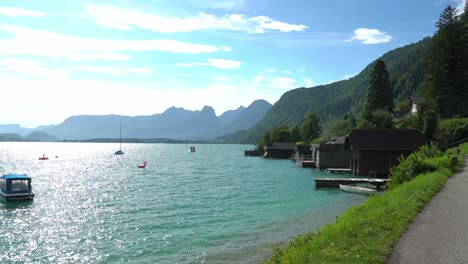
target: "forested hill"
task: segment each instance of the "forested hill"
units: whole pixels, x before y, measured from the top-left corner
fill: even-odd
[[[248,130],[241,131],[222,137],[223,142],[232,143],[256,143],[264,133],[274,127],[286,125],[290,127],[301,124],[305,119],[305,114],[311,111],[316,112],[319,116],[323,127],[328,122],[341,117],[346,113],[351,113],[356,116],[362,111],[368,84],[368,77],[374,65],[375,60],[356,76],[349,79],[336,82],[330,84],[317,86],[309,88],[300,88],[288,91],[273,106],[269,111],[266,116],[253,127]],[[425,38],[419,42],[395,49],[383,55],[382,59],[385,63],[389,72],[394,96],[395,104],[404,100],[409,100],[409,96],[414,95],[422,82],[424,75],[424,63],[430,41],[430,38]]]

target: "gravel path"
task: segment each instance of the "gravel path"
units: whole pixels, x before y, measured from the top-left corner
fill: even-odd
[[[435,263],[440,264],[445,263],[449,264],[468,263],[468,158],[465,156],[465,165],[447,181],[445,185],[441,190],[429,203],[410,225],[408,230],[400,239],[393,249],[393,252],[389,260],[388,264],[405,263],[403,264],[422,263],[426,264]]]

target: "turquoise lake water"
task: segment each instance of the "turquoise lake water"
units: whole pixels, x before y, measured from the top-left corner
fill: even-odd
[[[326,176],[323,172],[312,169],[299,168],[290,160],[274,160],[255,157],[244,157],[243,150],[253,148],[247,145],[228,145],[194,144],[197,152],[189,153],[187,144],[123,144],[124,155],[113,155],[119,144],[93,143],[0,143],[0,173],[26,173],[33,178],[33,187],[36,197],[33,203],[0,203],[0,263],[18,262],[72,263],[257,263],[271,255],[274,245],[287,242],[297,234],[313,231],[328,223],[332,222],[350,206],[362,203],[368,197],[361,195],[341,192],[337,189],[315,190],[314,177]],[[149,163],[145,169],[136,168],[145,160]],[[44,154],[50,158],[46,162],[37,159]]]

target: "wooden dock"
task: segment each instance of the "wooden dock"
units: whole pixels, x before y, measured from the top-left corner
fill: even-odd
[[[263,152],[260,150],[245,150],[244,153],[245,156],[262,156]]]
[[[349,184],[352,185],[360,183],[366,183],[374,185],[378,189],[382,188],[381,187],[386,185],[390,180],[391,179],[386,179],[364,178],[314,178],[315,184],[316,184],[316,188],[339,188],[340,183],[341,184],[345,184],[345,185]]]
[[[296,162],[299,167],[306,168],[315,168],[316,166],[315,161],[309,160],[300,160]]]
[[[351,169],[349,168],[327,168],[325,171],[325,172],[330,173],[351,173]]]

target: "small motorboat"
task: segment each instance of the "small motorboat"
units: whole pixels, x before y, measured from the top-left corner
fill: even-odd
[[[144,163],[140,165],[138,165],[138,168],[145,168],[147,164],[147,161],[144,161]]]
[[[32,201],[35,195],[32,191],[31,182],[31,178],[25,174],[7,174],[0,177],[0,199],[4,201]]]
[[[195,152],[195,148],[196,147],[193,146],[189,147],[189,152]]]
[[[44,153],[42,157],[39,157],[39,160],[48,160],[49,158],[45,156],[45,155]]]
[[[340,184],[339,186],[341,190],[348,192],[364,194],[368,194],[375,193],[378,191],[375,189],[364,187],[359,186],[349,185]]]

